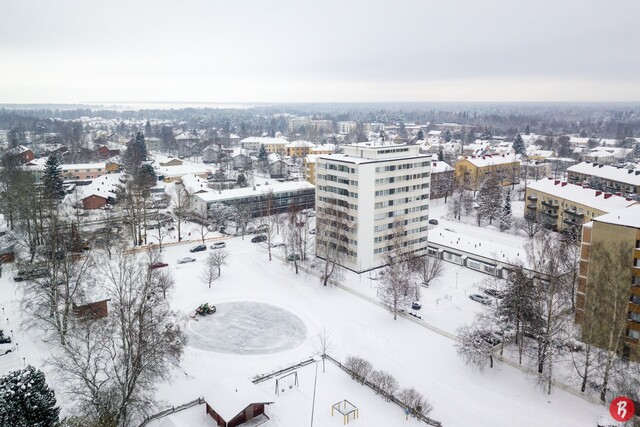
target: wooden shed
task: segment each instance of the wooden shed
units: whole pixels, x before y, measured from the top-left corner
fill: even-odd
[[[247,380],[239,380],[236,378],[225,381],[220,381],[205,394],[204,399],[206,403],[206,413],[221,427],[235,427],[255,418],[261,416],[268,419],[265,413],[265,405],[273,403],[265,393],[255,385]]]

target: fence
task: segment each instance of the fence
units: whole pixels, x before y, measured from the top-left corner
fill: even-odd
[[[192,407],[198,405],[205,403],[205,401],[202,397],[192,401],[184,404],[177,407],[172,407],[168,409],[148,417],[138,426],[140,427],[144,427],[150,422],[154,420]]]
[[[400,406],[403,410],[407,409],[405,404],[403,403],[393,395],[385,392],[379,389],[371,383],[365,379],[363,382],[363,384],[369,387],[375,392],[384,396],[387,400],[392,402]],[[438,421],[432,419],[421,413],[411,409],[410,412],[413,416],[429,425],[436,427],[442,427],[442,424]],[[352,376],[353,379],[357,377],[354,372],[342,365],[343,364],[330,356],[326,354],[322,356],[327,359],[333,363],[345,372]]]
[[[308,365],[315,362],[313,358],[306,360],[299,363],[279,370],[271,373],[255,377],[252,381],[255,385],[280,375],[284,374]]]

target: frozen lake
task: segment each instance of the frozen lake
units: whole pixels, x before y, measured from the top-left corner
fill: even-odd
[[[250,355],[275,353],[297,347],[305,341],[307,333],[306,326],[298,316],[282,308],[264,303],[243,301],[216,304],[217,313],[204,317],[198,317],[198,321],[190,321],[186,331],[188,339],[187,345],[204,350],[232,354],[241,354]]]

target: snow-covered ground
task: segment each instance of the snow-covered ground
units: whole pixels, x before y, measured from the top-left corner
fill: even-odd
[[[180,369],[175,372],[173,382],[159,386],[158,398],[169,405],[179,405],[205,395],[213,382],[222,377],[229,381],[245,381],[257,375],[280,369],[309,358],[320,346],[318,335],[324,328],[330,333],[331,342],[328,353],[340,361],[350,354],[367,358],[376,369],[382,369],[394,375],[402,387],[414,387],[430,400],[434,408],[430,416],[448,426],[592,426],[607,410],[556,388],[550,397],[536,387],[533,380],[515,368],[505,365],[480,373],[466,366],[456,353],[454,341],[410,319],[400,318],[395,322],[389,312],[371,301],[376,295],[375,275],[347,273],[340,283],[356,293],[332,286],[323,287],[317,276],[302,272],[297,276],[290,264],[277,259],[269,262],[264,248],[239,237],[226,240],[230,256],[220,278],[209,289],[200,277],[207,252],[190,254],[187,249],[198,240],[192,229],[191,241],[163,248],[163,260],[168,263],[176,281],[172,297],[172,308],[185,314],[185,327],[189,329],[189,316],[200,303],[206,302],[223,307],[245,307],[236,325],[248,339],[258,339],[263,347],[271,347],[283,331],[289,331],[288,343],[274,351],[263,351],[244,354],[237,336],[231,339],[235,346],[226,346],[222,352],[193,340],[187,345]],[[461,324],[469,323],[483,306],[469,299],[468,294],[477,291],[487,275],[446,263],[446,274],[422,292],[422,308],[418,313],[426,322],[453,334]],[[319,373],[314,422],[315,426],[338,426],[343,421],[330,416],[331,404],[346,398],[362,409],[357,425],[408,425],[399,409],[355,382],[327,362],[327,374]],[[73,401],[73,396],[63,396],[55,374],[43,363],[50,351],[35,331],[27,331],[19,324],[21,317],[16,301],[20,284],[12,281],[12,268],[6,266],[0,282],[0,305],[19,346],[18,354],[0,357],[0,369],[13,368],[27,362],[44,369],[63,406]],[[311,367],[300,369],[300,387],[275,397],[272,380],[259,386],[273,395],[275,403],[265,410],[272,417],[269,426],[277,427],[300,426],[309,424],[312,393],[308,388],[315,370]],[[253,303],[267,304],[277,308],[281,320],[271,322],[272,331],[247,327],[267,315]],[[209,339],[213,339],[226,329],[220,324],[210,330]],[[185,256],[193,256],[197,262],[179,265],[175,261]],[[492,233],[495,239],[517,237],[512,235]],[[318,262],[311,259],[306,268],[313,271]],[[439,206],[434,206],[430,214],[438,215]],[[208,238],[219,237],[217,233],[209,233]],[[206,330],[206,323],[196,325]],[[295,318],[294,326],[286,323]]]

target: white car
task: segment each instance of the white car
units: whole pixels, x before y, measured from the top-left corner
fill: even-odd
[[[212,249],[219,249],[227,247],[225,242],[215,242],[209,247]]]
[[[193,262],[197,261],[196,260],[196,259],[189,257],[185,257],[177,260],[178,264],[183,264]]]
[[[0,344],[0,356],[5,355],[9,353],[14,352],[16,351],[16,347],[14,343],[10,342],[12,343],[4,343]]]

